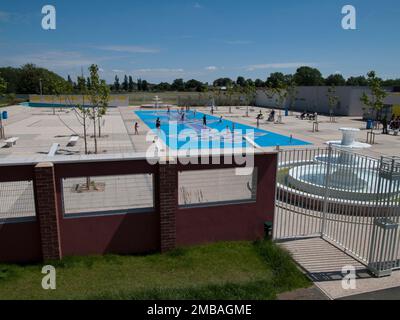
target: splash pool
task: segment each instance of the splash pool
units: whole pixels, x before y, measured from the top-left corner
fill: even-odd
[[[220,118],[206,114],[207,123],[205,127],[203,124],[204,113],[191,111],[186,112],[184,121],[182,121],[182,116],[178,111],[174,110],[169,112],[164,110],[155,110],[153,111],[135,111],[136,115],[156,134],[172,149],[175,145],[179,149],[187,149],[188,145],[189,135],[197,139],[197,148],[202,149],[225,148],[230,145],[236,147],[250,147],[250,143],[245,139],[235,139],[235,135],[245,136],[249,132],[253,132],[253,134],[249,133],[256,144],[261,147],[292,146],[301,146],[310,145],[310,143],[272,132],[260,129],[225,119],[220,120]],[[161,130],[156,130],[156,121],[159,117],[161,124]]]

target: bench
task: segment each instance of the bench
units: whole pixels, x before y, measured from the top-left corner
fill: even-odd
[[[7,139],[5,142],[8,148],[9,147],[13,147],[11,146],[16,145],[16,142],[20,139],[17,137],[14,137]]]
[[[60,146],[58,143],[53,143],[53,145],[52,145],[48,154],[49,157],[54,157],[56,154]]]
[[[67,145],[68,146],[75,146],[79,139],[79,136],[72,136],[69,141]]]

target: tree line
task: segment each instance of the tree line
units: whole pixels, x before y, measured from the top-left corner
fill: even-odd
[[[217,79],[211,83],[203,82],[193,79],[186,81],[183,79],[176,79],[170,83],[168,82],[162,82],[155,84],[139,78],[135,80],[132,75],[125,75],[121,80],[117,74],[112,84],[107,84],[113,93],[125,93],[147,91],[167,91],[190,92],[206,92],[211,90],[223,88],[229,91],[240,92],[262,88],[275,88],[283,85],[290,86],[368,86],[368,79],[364,76],[353,76],[346,79],[340,74],[332,74],[325,78],[318,69],[304,66],[297,69],[294,74],[284,74],[280,72],[271,73],[265,80],[258,79],[254,80],[240,76],[235,80],[227,77]],[[74,80],[68,75],[67,80],[55,73],[44,68],[38,67],[33,64],[27,64],[19,68],[14,68],[10,67],[0,68],[0,84],[4,83],[3,93],[7,95],[18,94],[58,94],[61,87],[66,92],[72,92],[79,93],[83,84],[90,90],[92,84],[90,77],[79,76]],[[379,79],[383,87],[400,86],[400,79]]]

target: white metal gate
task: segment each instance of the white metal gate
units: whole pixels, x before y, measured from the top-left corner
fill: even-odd
[[[304,237],[321,237],[357,259],[369,267],[372,272],[379,276],[390,274],[393,269],[400,268],[400,237],[399,233],[400,213],[400,159],[395,157],[377,159],[345,150],[328,147],[323,148],[284,150],[280,151],[278,177],[276,207],[273,235],[275,240],[283,240],[298,239]]]

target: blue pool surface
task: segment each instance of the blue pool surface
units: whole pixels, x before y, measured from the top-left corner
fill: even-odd
[[[229,145],[235,147],[246,147],[251,145],[244,139],[239,139],[233,143],[231,138],[233,127],[236,133],[238,130],[242,135],[246,135],[246,130],[252,130],[254,133],[253,139],[255,143],[262,147],[291,146],[298,146],[311,145],[308,142],[292,138],[272,132],[260,129],[228,120],[223,118],[221,123],[220,118],[212,115],[206,115],[207,121],[207,127],[202,126],[204,113],[191,111],[185,113],[185,121],[181,121],[181,114],[175,110],[168,111],[162,110],[153,110],[151,111],[135,111],[138,117],[172,149],[176,149],[175,146],[180,150],[195,147],[188,142],[191,140],[187,135],[187,128],[196,134],[198,140],[196,144],[198,149],[229,148]],[[204,135],[204,129],[211,129],[216,130],[221,133],[219,137],[220,144],[213,143],[212,138],[209,143],[202,141],[201,136]],[[161,131],[156,130],[156,119],[160,117],[161,125]],[[169,125],[170,122],[176,122],[176,129]],[[222,137],[228,137],[226,145]],[[170,132],[170,130],[176,130],[176,132]]]

